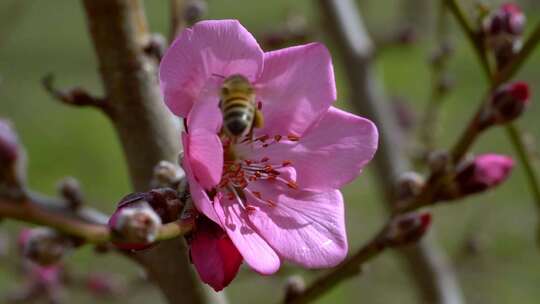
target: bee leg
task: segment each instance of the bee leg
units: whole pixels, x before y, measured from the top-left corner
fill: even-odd
[[[252,127],[252,129],[255,128],[262,128],[264,125],[264,118],[261,111],[258,109],[256,109],[254,115],[254,119]]]

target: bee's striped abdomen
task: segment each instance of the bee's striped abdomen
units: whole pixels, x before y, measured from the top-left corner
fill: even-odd
[[[223,111],[224,115],[224,127],[227,133],[235,137],[239,137],[247,134],[251,128],[253,122],[254,114],[255,109],[253,104],[247,99],[238,97],[232,97],[227,100],[223,101],[222,106]]]

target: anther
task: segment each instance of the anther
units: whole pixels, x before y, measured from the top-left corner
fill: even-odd
[[[275,141],[278,142],[281,140],[282,136],[280,135],[275,135],[274,138]]]
[[[292,189],[293,189],[297,190],[298,188],[298,187],[297,183],[291,180],[290,179],[287,183],[287,186],[291,188]]]
[[[291,133],[287,135],[287,138],[291,141],[299,141],[300,137]]]
[[[292,161],[287,160],[282,162],[282,166],[285,167],[290,166],[292,163]]]
[[[245,207],[247,212],[250,213],[257,211],[257,207],[256,209],[254,206],[246,204],[246,206]]]
[[[266,162],[270,159],[268,157],[263,157],[260,162]]]
[[[275,203],[271,200],[266,200],[267,204],[271,207],[276,207],[277,206],[276,203]]]

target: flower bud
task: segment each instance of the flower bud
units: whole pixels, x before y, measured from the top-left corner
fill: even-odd
[[[153,178],[151,183],[152,188],[170,188],[177,189],[182,181],[185,179],[185,172],[179,166],[167,161],[160,161],[154,168],[153,174]]]
[[[426,232],[431,224],[431,214],[427,212],[423,213],[419,212],[410,213],[399,215],[390,222],[386,229],[385,238],[386,244],[391,247],[403,246],[418,241]]]
[[[235,277],[242,262],[243,258],[226,233],[222,228],[212,221],[201,215],[197,220],[195,228],[188,240],[190,247],[190,256],[199,276],[203,282],[211,286],[215,291],[219,291],[228,286]]]
[[[505,181],[509,176],[514,163],[512,158],[506,156],[494,154],[485,154],[476,157],[472,162],[464,165],[459,169],[455,179],[460,197],[484,191],[494,187]]]
[[[188,25],[191,25],[195,23],[200,20],[206,14],[207,10],[207,5],[206,1],[202,0],[190,0],[185,4],[184,13],[184,17]]]
[[[70,208],[74,210],[82,206],[84,202],[79,182],[75,178],[71,177],[67,177],[59,182],[58,186],[58,190],[63,198],[66,200]]]
[[[22,255],[37,264],[46,266],[54,264],[60,261],[67,252],[73,247],[73,243],[64,236],[52,229],[43,227],[44,228],[24,229],[20,233],[18,242]]]
[[[419,194],[423,187],[425,182],[422,176],[416,172],[406,172],[402,174],[399,178],[398,183],[398,193],[399,199],[404,200],[410,198]]]
[[[494,94],[491,100],[491,121],[496,124],[503,124],[514,120],[522,114],[529,102],[530,93],[528,84],[524,82],[514,82],[504,86]]]
[[[147,200],[152,208],[158,215],[163,223],[169,223],[178,220],[182,211],[184,207],[184,203],[178,196],[178,194],[175,190],[167,188],[163,188],[159,189],[154,189],[148,192]]]
[[[306,289],[306,284],[304,280],[301,276],[297,275],[290,276],[287,280],[285,287],[285,301],[283,302],[287,303],[291,302]]]
[[[140,250],[149,248],[156,239],[162,222],[159,216],[152,208],[148,202],[144,200],[146,193],[135,193],[126,197],[119,205],[117,209],[111,217],[108,224],[112,232],[113,242],[118,248],[126,250]]]
[[[5,182],[9,184],[17,183],[19,177],[17,165],[21,157],[21,149],[18,138],[10,123],[6,120],[0,119],[0,182]]]
[[[498,65],[502,66],[507,63],[510,58],[518,51],[521,46],[521,37],[524,30],[526,18],[519,6],[513,3],[507,3],[502,5],[491,13],[491,14],[484,18],[482,26],[482,33],[486,40],[486,47],[494,52]]]

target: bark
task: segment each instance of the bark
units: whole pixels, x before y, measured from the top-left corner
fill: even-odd
[[[134,190],[143,191],[148,189],[154,166],[161,160],[175,161],[180,150],[179,130],[173,116],[166,108],[161,100],[157,79],[157,65],[155,60],[145,55],[144,49],[149,41],[150,37],[141,1],[137,0],[83,0],[91,37],[97,54],[101,76],[105,91],[106,98],[110,104],[112,121],[122,144]],[[181,238],[162,242],[151,249],[133,255],[134,259],[144,267],[150,278],[161,290],[169,303],[225,303],[224,297],[208,290],[200,284],[198,278],[191,268],[184,243]]]
[[[400,132],[395,120],[386,102],[381,86],[376,79],[372,60],[374,49],[372,41],[368,35],[354,1],[350,0],[318,0],[327,23],[326,28],[338,44],[338,52],[345,65],[350,88],[352,104],[358,112],[372,119],[378,127],[380,136],[379,148],[375,160],[376,170],[381,191],[384,195],[387,206],[390,210],[397,197],[397,179],[410,166],[400,149]],[[454,273],[443,253],[436,246],[434,236],[430,235],[414,246],[401,252],[413,278],[418,288],[419,295],[422,303],[435,303],[454,304],[463,303],[462,294]]]

